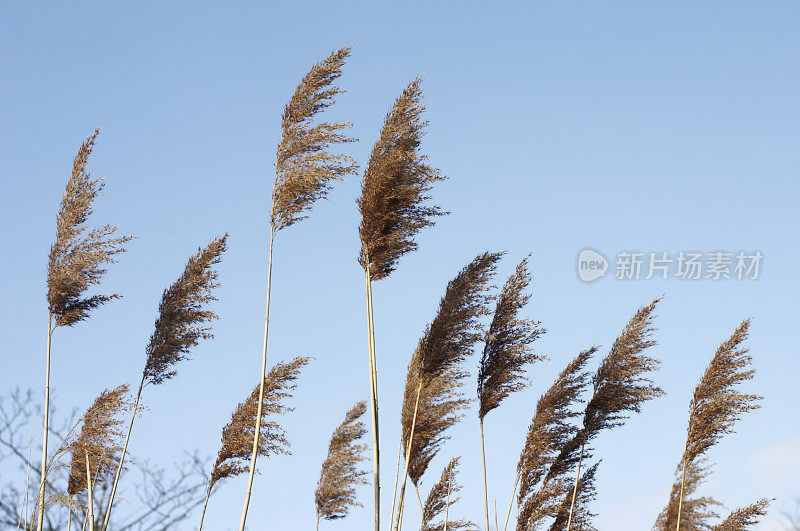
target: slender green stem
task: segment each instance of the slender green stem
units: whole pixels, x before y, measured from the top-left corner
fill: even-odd
[[[375,351],[374,328],[371,285],[371,279],[368,254],[365,250],[365,272],[367,307],[369,359],[370,381],[370,393],[373,453],[373,468],[374,504],[375,510],[374,517],[375,531],[380,531],[380,463],[379,440],[379,427],[376,362]]]

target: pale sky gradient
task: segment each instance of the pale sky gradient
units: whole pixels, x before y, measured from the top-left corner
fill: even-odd
[[[791,511],[800,492],[800,422],[797,415],[798,198],[800,161],[800,5],[793,2],[594,3],[411,3],[299,2],[290,7],[256,2],[138,2],[123,8],[102,3],[5,3],[0,10],[0,209],[4,240],[0,263],[4,286],[0,394],[19,386],[41,390],[44,360],[46,259],[58,206],[77,146],[99,124],[103,127],[90,167],[109,181],[92,220],[111,223],[138,237],[104,281],[103,289],[125,295],[73,329],[57,330],[53,345],[53,383],[60,410],[85,409],[103,388],[138,381],[162,290],[177,277],[190,253],[214,236],[229,231],[231,246],[221,266],[216,339],[197,348],[176,379],[144,393],[148,411],[135,427],[130,451],[166,466],[191,449],[212,457],[218,449],[221,426],[257,381],[264,307],[267,220],[280,114],[297,82],[311,65],[342,45],[355,45],[340,84],[348,90],[326,117],[354,122],[359,142],[348,150],[363,166],[385,113],[407,82],[422,73],[430,126],[423,150],[451,179],[435,188],[436,201],[453,213],[419,236],[420,251],[404,258],[395,274],[373,287],[382,423],[384,521],[388,519],[399,429],[398,416],[407,361],[448,280],[480,250],[509,250],[497,281],[502,281],[525,254],[533,251],[534,297],[527,312],[550,330],[535,346],[552,359],[530,368],[533,385],[490,414],[486,423],[490,495],[505,512],[513,484],[516,460],[537,399],[572,355],[594,344],[604,353],[637,307],[662,294],[655,353],[664,366],[654,379],[667,391],[621,428],[605,432],[597,439],[597,526],[602,530],[647,530],[664,504],[683,445],[690,394],[715,348],[745,317],[754,317],[750,345],[759,374],[745,389],[765,396],[762,409],[749,415],[708,455],[718,466],[703,490],[734,508],[764,496],[778,498],[765,529],[779,529],[780,509]],[[309,354],[316,358],[301,377],[292,414],[283,420],[294,454],[261,461],[248,523],[250,529],[313,529],[313,492],[331,432],[352,403],[368,396],[363,274],[356,262],[358,178],[350,178],[316,206],[309,220],[279,234],[276,242],[269,360]],[[575,258],[587,246],[613,257],[619,251],[761,251],[765,257],[758,281],[602,280],[586,285],[576,275]],[[473,408],[423,478],[425,493],[451,455],[462,455],[463,499],[450,513],[481,522],[483,502],[478,424]],[[205,525],[212,531],[238,528],[245,478],[224,482],[210,504]],[[365,506],[343,521],[320,524],[324,530],[370,529],[372,493],[368,486],[359,493]],[[408,505],[407,530],[419,525],[414,498]],[[196,527],[198,513],[178,529]]]

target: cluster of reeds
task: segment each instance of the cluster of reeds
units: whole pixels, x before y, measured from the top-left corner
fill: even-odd
[[[48,319],[42,471],[36,510],[37,531],[41,531],[49,497],[45,491],[48,468],[61,453],[72,455],[66,489],[55,498],[72,509],[73,504],[85,507],[89,528],[110,529],[115,496],[145,387],[166,384],[200,341],[213,338],[211,324],[219,317],[210,308],[218,283],[217,267],[227,246],[227,234],[213,240],[190,258],[179,278],[163,292],[137,392],[131,396],[127,383],[103,392],[80,420],[80,430],[51,456],[47,446],[51,341],[55,328],[73,326],[118,295],[86,294],[97,285],[130,236],[116,236],[116,227],[87,228],[88,215],[104,184],[85,169],[98,134],[96,130],[81,145],[58,213],[55,243],[51,246],[47,281]],[[473,522],[450,515],[462,486],[456,479],[460,457],[452,457],[422,503],[422,478],[447,443],[452,427],[462,419],[473,401],[464,392],[469,360],[476,355],[477,407],[482,455],[485,530],[491,529],[484,418],[514,394],[530,386],[529,366],[549,358],[533,350],[534,341],[545,332],[539,321],[526,316],[531,296],[530,255],[522,259],[501,288],[491,285],[504,252],[481,252],[447,283],[435,313],[410,355],[400,415],[401,433],[388,529],[402,529],[408,478],[412,482],[419,504],[422,531],[475,529]],[[593,529],[594,478],[599,465],[592,442],[603,432],[622,425],[649,401],[664,394],[653,378],[660,362],[652,356],[655,311],[659,298],[637,310],[594,371],[588,368],[599,348],[591,346],[570,360],[538,401],[521,450],[503,530],[507,529],[516,500],[516,529]],[[358,207],[361,217],[359,263],[365,272],[369,383],[369,401],[357,401],[331,436],[314,496],[316,522],[345,518],[353,507],[361,507],[358,488],[369,483],[367,429],[361,418],[370,411],[375,531],[381,526],[380,453],[377,365],[371,283],[389,277],[404,255],[417,249],[416,235],[445,212],[429,197],[434,183],[445,179],[420,150],[425,128],[421,78],[410,81],[389,110],[364,170]],[[259,457],[290,453],[290,439],[280,424],[308,356],[268,366],[267,352],[273,249],[276,234],[307,217],[316,200],[325,198],[333,183],[358,170],[352,157],[332,150],[355,140],[345,135],[351,124],[320,121],[318,117],[344,91],[336,85],[351,50],[345,46],[312,67],[302,79],[283,112],[269,219],[266,314],[257,382],[223,428],[219,453],[209,476],[199,526],[201,530],[211,496],[221,479],[248,474],[239,529],[245,528]],[[719,501],[696,493],[712,469],[705,457],[743,414],[758,407],[759,397],[739,391],[739,384],[755,376],[747,349],[742,347],[750,324],[746,320],[716,352],[691,399],[686,443],[667,504],[655,523],[657,529],[746,529],[766,512],[766,498],[733,512],[715,524]],[[93,487],[111,482],[105,514],[94,515]],[[121,428],[120,414],[131,411],[127,431]],[[501,528],[495,501],[495,531]]]

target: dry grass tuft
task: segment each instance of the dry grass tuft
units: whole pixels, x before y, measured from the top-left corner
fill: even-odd
[[[433,183],[447,178],[428,164],[427,157],[418,153],[427,122],[420,118],[423,113],[421,79],[417,78],[409,84],[395,102],[385,119],[381,133],[373,148],[362,182],[362,194],[358,204],[362,219],[359,228],[359,234],[362,245],[359,262],[365,269],[369,266],[370,280],[378,280],[387,276],[393,271],[401,257],[417,248],[414,237],[421,229],[434,224],[433,217],[445,214],[438,206],[428,206],[423,204],[431,198],[427,195]]]
[[[204,308],[208,303],[217,299],[213,295],[213,290],[219,285],[217,281],[218,273],[212,268],[221,261],[221,256],[227,247],[227,234],[213,241],[190,258],[183,273],[176,282],[164,291],[153,333],[146,349],[147,359],[143,375],[144,383],[160,384],[176,375],[177,371],[169,369],[180,361],[187,358],[190,348],[197,345],[200,339],[212,339],[211,327],[206,325],[219,317],[214,312]]]
[[[530,344],[546,331],[537,321],[519,318],[518,314],[531,298],[531,294],[526,292],[532,278],[528,270],[529,257],[525,257],[503,287],[497,301],[493,319],[489,328],[478,372],[478,381],[479,419],[483,419],[488,412],[498,407],[503,400],[512,393],[524,389],[529,383],[524,375],[525,366],[546,357],[533,353]]]
[[[342,424],[337,427],[331,438],[327,456],[323,464],[315,495],[317,521],[321,518],[329,520],[347,517],[349,508],[355,506],[364,506],[356,500],[356,487],[369,483],[363,477],[368,473],[358,468],[365,459],[364,453],[367,449],[366,445],[356,444],[366,432],[364,424],[359,420],[366,411],[366,401],[359,401],[348,411]]]
[[[266,457],[273,454],[288,454],[290,445],[279,422],[269,418],[279,415],[283,415],[293,410],[283,402],[291,397],[301,370],[311,359],[307,357],[298,357],[290,362],[276,364],[264,379],[264,394],[261,429],[258,449],[259,455]],[[230,421],[222,430],[221,448],[212,471],[209,490],[220,480],[248,472],[250,459],[255,436],[254,430],[258,408],[260,383],[255,388],[245,401],[239,404],[233,413]]]
[[[105,186],[102,177],[93,178],[87,169],[88,160],[99,132],[99,127],[83,142],[74,160],[72,173],[68,181],[57,218],[56,238],[50,249],[48,265],[47,298],[50,312],[54,319],[54,326],[71,326],[80,321],[87,319],[92,310],[119,296],[115,294],[84,297],[85,290],[100,283],[101,278],[106,272],[104,265],[115,262],[115,255],[125,251],[123,245],[130,240],[129,236],[113,237],[118,228],[108,225],[88,230],[86,223],[92,211],[92,204]]]
[[[121,427],[124,422],[118,417],[132,407],[128,394],[129,388],[126,383],[112,390],[104,390],[97,398],[81,419],[82,427],[80,434],[69,446],[72,454],[71,468],[68,479],[67,492],[70,497],[79,494],[87,489],[86,455],[88,455],[92,484],[98,484],[107,479],[114,470],[122,451],[122,440],[124,433]]]
[[[476,529],[475,524],[466,520],[449,520],[449,507],[460,500],[456,495],[463,488],[457,481],[459,458],[454,456],[443,471],[441,477],[437,483],[433,485],[424,505],[422,520],[421,531],[443,531],[445,527],[445,518],[447,521],[446,528],[453,531],[471,529]],[[438,518],[444,518],[441,522],[433,522]]]
[[[276,232],[306,218],[305,214],[316,200],[326,197],[332,181],[341,179],[348,174],[355,173],[357,169],[355,162],[348,156],[329,152],[331,146],[356,141],[342,134],[343,130],[352,127],[350,123],[312,123],[315,116],[334,103],[335,96],[346,91],[332,85],[341,75],[341,71],[350,52],[351,47],[344,47],[317,64],[308,72],[297,87],[282,116],[282,136],[277,152],[276,172],[271,216],[272,230]]]

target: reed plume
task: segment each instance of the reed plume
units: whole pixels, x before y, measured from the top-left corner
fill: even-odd
[[[449,520],[449,507],[459,501],[459,497],[453,497],[462,488],[457,481],[459,458],[453,457],[443,471],[440,479],[431,489],[426,499],[422,515],[421,531],[436,531],[476,529],[475,524],[466,520]],[[436,518],[446,517],[443,521],[435,522]]]
[[[717,525],[713,526],[712,531],[738,531],[747,529],[758,524],[759,520],[766,515],[769,502],[767,499],[761,499],[755,503],[743,508],[735,509],[730,515]]]
[[[93,486],[105,481],[113,471],[122,451],[122,439],[124,435],[121,427],[123,423],[119,416],[131,408],[132,404],[128,396],[129,387],[126,383],[111,390],[104,390],[97,398],[81,419],[82,427],[79,436],[71,441],[68,448],[72,455],[71,465],[67,483],[67,493],[70,507],[73,499],[85,491],[89,497],[87,486],[90,478]],[[70,510],[67,515],[71,519]]]
[[[662,298],[657,298],[647,305],[640,308],[628,323],[621,334],[615,341],[608,355],[604,358],[592,379],[593,394],[584,411],[583,426],[562,450],[551,472],[572,468],[577,463],[577,470],[571,499],[573,506],[578,496],[581,463],[584,457],[591,457],[591,451],[587,452],[586,445],[603,430],[621,426],[632,413],[638,413],[645,402],[664,394],[646,374],[658,370],[660,366],[659,361],[644,354],[644,351],[657,344],[651,337],[655,330],[652,325],[655,307]],[[571,529],[572,509],[567,524],[567,529]]]
[[[562,476],[542,482],[561,448],[575,435],[577,429],[570,421],[582,413],[574,409],[589,381],[589,374],[585,369],[586,365],[598,348],[593,347],[577,355],[561,372],[549,389],[539,398],[534,416],[529,426],[527,436],[517,466],[517,477],[514,487],[514,493],[520,484],[517,499],[519,510],[517,529],[522,530],[536,528],[546,517],[556,515],[558,505],[567,492],[568,482]],[[513,499],[508,511],[504,528],[508,525]]]
[[[243,402],[238,405],[232,414],[230,422],[222,429],[221,446],[211,474],[199,528],[202,529],[203,521],[211,492],[218,481],[248,472],[251,451],[255,437],[256,416],[261,415],[261,420],[258,424],[261,431],[258,438],[258,454],[264,457],[276,454],[289,454],[290,444],[280,423],[273,418],[293,411],[285,402],[291,397],[301,370],[312,359],[307,357],[297,357],[290,362],[276,364]]]
[[[682,527],[686,528],[682,521],[684,517],[683,500],[686,491],[685,473],[713,446],[725,435],[733,432],[734,423],[745,413],[759,407],[760,396],[740,392],[737,388],[742,383],[753,378],[755,370],[751,368],[752,357],[747,354],[749,350],[741,345],[747,338],[750,323],[749,319],[742,322],[730,337],[718,347],[695,390],[689,408],[689,421],[684,452],[680,462],[681,478],[676,480],[673,490],[679,485],[677,498],[672,496],[665,511],[668,514],[676,513],[676,522],[673,526],[678,530]],[[677,510],[672,506],[677,504]]]
[[[723,505],[719,501],[709,496],[692,497],[712,471],[712,466],[704,459],[698,459],[686,465],[686,470],[682,473],[680,464],[675,474],[682,477],[683,481],[676,481],[671,488],[669,501],[666,507],[661,511],[653,528],[660,531],[670,531],[675,529],[677,525],[682,486],[683,483],[683,496],[681,526],[684,530],[693,531],[706,530],[710,528],[709,521],[719,516],[717,510]]]
[[[386,117],[379,137],[374,146],[362,180],[362,193],[357,203],[361,216],[359,235],[361,243],[359,262],[365,272],[367,306],[369,366],[370,374],[370,410],[373,438],[373,464],[375,507],[375,531],[380,529],[380,465],[377,378],[371,282],[388,276],[396,267],[400,257],[418,248],[414,238],[420,230],[434,224],[433,218],[445,214],[438,206],[427,204],[433,182],[446,179],[439,171],[428,164],[427,159],[419,150],[427,121],[420,119],[423,112],[421,79],[417,78],[409,84],[397,99]]]
[[[50,249],[48,261],[47,298],[49,313],[47,339],[42,459],[42,467],[38,501],[37,531],[41,531],[43,525],[48,443],[51,342],[53,331],[60,326],[72,326],[81,321],[88,319],[91,311],[120,296],[116,294],[105,295],[97,294],[87,296],[86,291],[92,287],[99,285],[108,265],[116,261],[115,256],[125,251],[124,244],[131,240],[130,236],[116,236],[117,228],[110,225],[89,229],[87,222],[91,214],[94,201],[101,193],[105,184],[102,177],[93,177],[87,169],[88,162],[99,133],[98,127],[81,145],[74,159],[72,172],[68,180],[56,222],[56,238]]]
[[[331,520],[346,517],[350,508],[356,506],[364,506],[356,499],[356,487],[369,483],[363,477],[368,473],[360,468],[362,462],[366,460],[364,453],[368,446],[356,443],[366,434],[366,428],[360,419],[366,411],[367,401],[359,401],[347,413],[344,420],[336,429],[331,437],[327,456],[322,465],[320,476],[315,494],[316,516],[316,525],[318,530],[320,518]]]
[[[336,96],[345,91],[332,84],[341,76],[345,60],[350,54],[350,47],[345,47],[334,52],[317,64],[304,76],[284,110],[281,123],[282,134],[276,156],[276,168],[272,196],[267,271],[267,294],[261,368],[257,379],[262,382],[267,373],[267,347],[270,301],[273,246],[276,233],[307,217],[315,201],[326,197],[334,181],[342,179],[347,174],[355,173],[357,168],[353,160],[348,156],[331,152],[331,148],[337,145],[356,141],[342,133],[353,124],[348,123],[314,122],[316,116],[334,103]],[[251,453],[251,461],[240,526],[240,531],[244,531],[255,472],[259,445],[261,414],[255,416],[255,436]],[[263,387],[258,401],[260,410],[263,397]]]
[[[203,339],[213,339],[210,323],[219,318],[217,314],[208,309],[208,304],[216,299],[213,293],[218,286],[218,272],[213,268],[221,262],[221,257],[227,248],[228,233],[215,239],[204,248],[200,248],[189,260],[181,276],[163,292],[154,329],[145,351],[146,361],[121,455],[118,462],[103,523],[103,531],[107,529],[118,483],[143,389],[148,385],[159,385],[177,375],[175,367],[180,361],[187,359],[190,351]]]
[[[595,531],[592,520],[595,514],[589,511],[588,505],[596,496],[596,491],[594,485],[594,479],[599,463],[595,463],[582,474],[577,482],[576,497],[565,495],[550,527],[550,531],[562,531],[571,528],[581,531]]]
[[[461,367],[466,358],[471,354],[475,344],[483,338],[479,318],[489,314],[488,305],[493,298],[487,293],[487,286],[503,253],[485,253],[479,255],[459,272],[457,276],[449,282],[434,319],[427,327],[412,356],[408,371],[401,415],[401,442],[405,452],[405,461],[398,507],[397,530],[401,527],[406,478],[410,477],[416,486],[446,437],[443,433],[463,416],[461,412],[468,403],[460,391],[467,374]]]
[[[532,278],[528,270],[529,256],[524,258],[504,285],[498,297],[493,318],[486,336],[484,349],[478,366],[477,391],[479,405],[478,412],[480,427],[484,488],[485,516],[485,526],[489,529],[489,513],[484,433],[484,417],[512,393],[523,389],[530,384],[524,374],[526,366],[545,357],[533,353],[531,345],[544,331],[539,322],[519,317],[519,313],[531,298],[531,294],[526,291]]]

